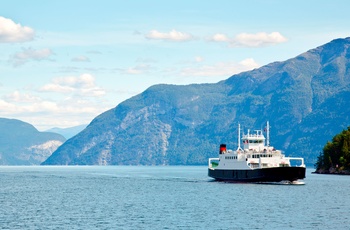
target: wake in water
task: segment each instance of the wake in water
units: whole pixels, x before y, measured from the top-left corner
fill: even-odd
[[[274,185],[305,185],[305,182],[303,181],[289,181],[271,182],[250,182],[232,181],[218,181],[214,179],[212,180],[208,180],[208,182],[217,182],[224,183],[241,184],[257,184]]]
[[[305,185],[305,182],[304,181],[300,181],[296,180],[298,181],[289,181],[273,182],[257,182],[257,184],[266,184],[281,185]]]

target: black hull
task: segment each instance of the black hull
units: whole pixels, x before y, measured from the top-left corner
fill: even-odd
[[[271,182],[290,181],[294,181],[300,179],[305,179],[306,167],[276,167],[274,168],[267,168],[244,170],[234,170],[212,169],[208,168],[208,176],[220,181],[244,182]]]

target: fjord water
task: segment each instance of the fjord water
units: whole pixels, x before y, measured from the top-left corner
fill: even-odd
[[[344,229],[350,226],[349,210],[350,200],[348,196],[350,189],[350,177],[346,176],[310,174],[313,169],[308,169],[304,185],[249,184],[216,182],[207,177],[207,168],[203,166],[52,166],[1,166],[0,171],[0,229],[332,229]]]

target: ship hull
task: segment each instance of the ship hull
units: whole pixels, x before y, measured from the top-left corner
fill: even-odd
[[[242,170],[219,169],[211,168],[208,169],[208,176],[220,181],[244,182],[270,182],[291,181],[295,181],[299,179],[305,179],[306,167],[274,167],[272,168],[262,168]]]

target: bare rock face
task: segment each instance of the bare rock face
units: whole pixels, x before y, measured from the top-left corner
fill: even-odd
[[[24,155],[24,158],[28,160],[31,158],[41,163],[42,162],[46,160],[59,146],[63,144],[63,142],[58,140],[50,140],[46,142],[41,144],[31,146],[27,148],[31,153],[32,154],[28,154]]]

